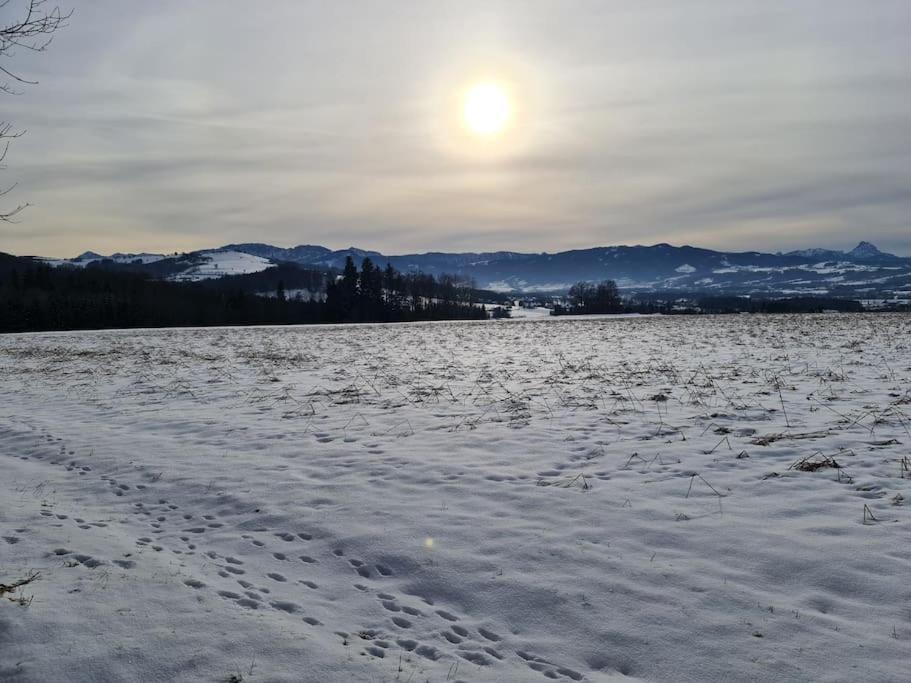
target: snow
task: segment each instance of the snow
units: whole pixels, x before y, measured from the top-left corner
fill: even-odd
[[[271,267],[272,263],[268,259],[237,251],[212,251],[198,253],[204,259],[204,263],[194,266],[172,278],[181,281],[196,281],[222,277],[228,275],[238,275],[259,272]]]
[[[15,681],[160,680],[328,681],[903,680],[908,675],[911,610],[909,507],[911,479],[901,477],[911,435],[911,317],[891,314],[832,316],[654,317],[428,324],[111,331],[0,336],[0,429],[0,584],[40,571],[40,578],[19,590],[30,605],[0,604],[0,672]],[[841,468],[794,468],[806,458],[822,463],[832,457]]]
[[[537,319],[549,317],[551,314],[551,309],[544,307],[536,307],[532,308],[520,307],[513,307],[510,312],[512,319]]]
[[[697,269],[689,264],[683,264],[676,268],[675,272],[686,274],[690,274],[696,272]]]
[[[518,320],[546,318],[551,316],[551,309],[544,307],[536,307],[530,308],[519,306],[505,306],[501,304],[486,304],[482,304],[485,309],[490,312],[498,308],[508,308],[511,317],[498,320]]]
[[[505,280],[493,281],[487,284],[485,288],[495,292],[501,292],[520,291],[529,293],[567,290],[571,287],[573,283],[559,282],[553,282],[537,284],[533,285],[522,279],[518,278],[511,278]]]
[[[40,257],[40,256],[35,259],[40,261],[53,268],[64,266],[84,267],[89,262],[85,261],[81,261],[66,259],[62,259],[50,257]]]
[[[857,246],[847,254],[856,258],[872,258],[884,255],[876,246],[869,242],[865,241],[861,241]]]
[[[131,263],[137,261],[137,260],[144,264],[152,263],[160,261],[168,257],[164,255],[160,254],[143,253],[139,254],[123,254],[117,253],[109,257],[114,261],[122,263]]]
[[[161,254],[144,253],[130,254],[116,253],[110,256],[104,256],[91,252],[86,252],[78,257],[71,259],[64,259],[45,257],[38,257],[39,260],[53,267],[67,266],[76,267],[84,267],[89,264],[99,260],[108,259],[118,263],[132,263],[139,261],[144,264],[153,263],[169,257]]]
[[[809,258],[833,259],[842,258],[846,255],[843,251],[821,248],[808,248],[789,252],[785,255],[794,256],[799,256]]]
[[[899,266],[864,265],[851,262],[833,262],[829,261],[812,264],[801,264],[794,266],[767,266],[741,265],[735,266],[727,265],[723,268],[712,269],[714,274],[729,274],[742,272],[765,273],[811,272],[819,274],[834,274],[850,272],[876,272],[884,270],[902,271],[903,269]]]
[[[181,281],[197,281],[231,275],[259,272],[273,265],[268,259],[238,251],[205,251],[194,254],[202,258],[203,262],[171,277],[171,279]],[[138,260],[145,264],[156,262],[168,257],[163,255],[146,253],[138,254],[117,254],[107,257],[89,252],[75,259],[59,259],[40,257],[42,261],[53,267],[65,266],[84,267],[92,262],[107,258],[119,263],[131,263]]]

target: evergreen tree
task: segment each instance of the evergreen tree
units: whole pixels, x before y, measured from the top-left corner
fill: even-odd
[[[357,294],[358,276],[357,268],[350,254],[346,259],[341,283],[342,285],[342,291],[353,298]]]

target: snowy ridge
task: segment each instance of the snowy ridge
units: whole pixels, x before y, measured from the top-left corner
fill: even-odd
[[[79,267],[83,267],[92,263],[103,260],[108,259],[121,264],[135,263],[148,264],[163,260],[168,257],[161,254],[144,253],[132,254],[116,253],[109,256],[105,256],[91,252],[86,252],[73,259],[60,259],[39,257],[40,260],[54,267],[66,266]]]
[[[203,259],[203,263],[191,267],[170,279],[178,281],[196,281],[222,277],[230,275],[239,275],[263,271],[272,265],[271,261],[261,257],[235,251],[196,252]]]

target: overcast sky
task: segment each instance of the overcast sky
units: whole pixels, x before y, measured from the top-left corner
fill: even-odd
[[[241,241],[371,248],[387,253],[435,250],[559,250],[600,245],[667,242],[727,249],[851,248],[860,238],[911,256],[911,3],[905,0],[803,1],[431,0],[270,0],[59,0],[76,12],[46,53],[5,62],[41,83],[1,102],[0,116],[29,131],[11,147],[0,181],[19,184],[3,201],[32,203],[17,225],[0,225],[0,251],[68,257],[87,249],[103,252],[188,250]],[[470,139],[459,123],[459,96],[468,85],[485,79],[507,84],[516,110],[510,130],[493,140]],[[6,24],[21,0],[13,0],[0,18]]]

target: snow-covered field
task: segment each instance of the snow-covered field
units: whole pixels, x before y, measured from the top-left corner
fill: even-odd
[[[212,251],[197,253],[204,260],[200,265],[194,266],[170,279],[180,281],[195,281],[218,278],[231,275],[239,275],[260,272],[270,267],[272,263],[267,259],[257,256],[235,251]]]
[[[7,597],[32,598],[28,606],[0,603],[0,679],[20,681],[427,681],[786,680],[900,681],[911,672],[911,501],[911,380],[911,316],[851,316],[552,319],[470,323],[67,333],[0,336],[0,584],[41,574]]]

